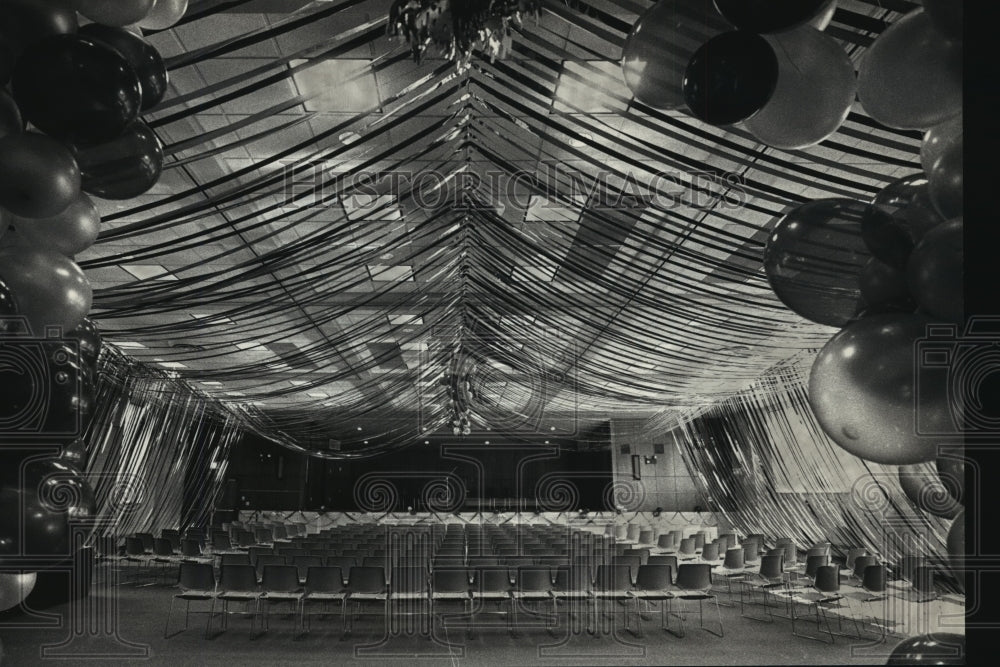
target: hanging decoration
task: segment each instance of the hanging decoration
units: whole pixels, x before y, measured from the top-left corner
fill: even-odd
[[[390,37],[402,35],[410,45],[414,60],[420,63],[428,46],[433,45],[445,57],[454,61],[460,72],[469,67],[474,47],[482,49],[491,61],[505,57],[511,52],[513,29],[521,25],[524,16],[532,15],[537,19],[540,14],[540,3],[536,0],[395,0],[390,10],[387,32]]]

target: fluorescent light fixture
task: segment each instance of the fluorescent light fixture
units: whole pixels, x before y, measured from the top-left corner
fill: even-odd
[[[200,382],[202,385],[209,386],[222,386],[222,382],[216,381],[202,381]]]
[[[308,382],[303,380],[289,380],[289,383],[293,386],[303,386],[307,384],[308,384]]]
[[[245,341],[243,342],[238,342],[235,344],[238,349],[242,350],[246,350],[263,347],[260,343],[255,341]]]
[[[145,345],[141,343],[132,341],[121,341],[119,342],[114,342],[113,344],[118,347],[124,349],[146,349]]]
[[[308,391],[307,396],[315,398],[329,398],[328,394],[327,394],[323,392],[309,392]]]
[[[423,321],[421,317],[416,315],[398,315],[389,317],[389,323],[392,325],[405,325],[409,324],[418,325],[423,325]]]
[[[331,58],[293,72],[293,79],[301,94],[310,98],[304,102],[306,111],[335,112],[360,112],[379,108],[380,103],[376,81],[369,59],[356,59]],[[306,64],[307,60],[292,60],[289,65],[294,68]]]
[[[163,265],[150,264],[148,265],[121,265],[121,268],[139,280],[177,280],[177,277],[170,273]]]

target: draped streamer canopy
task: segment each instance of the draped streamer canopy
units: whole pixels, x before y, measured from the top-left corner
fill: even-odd
[[[452,430],[459,401],[469,401],[469,431],[578,436],[613,412],[671,417],[738,392],[791,355],[821,347],[834,330],[799,319],[774,296],[761,269],[761,253],[774,220],[789,206],[820,197],[867,200],[899,175],[919,171],[920,133],[878,126],[857,103],[838,133],[807,151],[766,148],[741,126],[710,127],[681,111],[658,111],[631,97],[618,64],[625,36],[651,3],[645,0],[545,0],[538,20],[517,25],[505,59],[474,56],[463,71],[428,48],[418,64],[405,40],[386,37],[390,0],[196,1],[175,28],[147,34],[168,64],[171,91],[144,119],[164,144],[163,176],[153,191],[129,201],[99,201],[103,225],[98,243],[76,257],[94,286],[93,315],[109,343],[223,403],[232,420],[289,446],[316,451],[338,440],[340,457],[369,455]],[[916,4],[907,1],[841,0],[825,33],[841,44],[855,65],[876,36]],[[468,361],[459,387],[454,371],[457,355]]]

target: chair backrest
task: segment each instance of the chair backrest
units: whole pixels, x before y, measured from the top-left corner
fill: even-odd
[[[145,551],[142,540],[137,537],[126,537],[125,542],[125,553],[130,556],[144,555]]]
[[[695,542],[693,536],[688,538],[683,538],[680,542],[679,553],[686,555],[691,555],[695,553]]]
[[[179,585],[183,590],[188,590],[211,591],[215,589],[216,585],[214,570],[211,564],[203,563],[183,562],[180,564]]]
[[[625,555],[621,556],[616,556],[611,560],[610,565],[615,566],[625,566],[631,568],[631,572],[636,572],[642,563],[641,557],[637,555]]]
[[[835,565],[822,565],[817,568],[814,586],[817,590],[825,594],[836,593],[840,590],[839,567]]]
[[[783,553],[777,553],[764,556],[760,559],[760,568],[759,572],[760,576],[769,579],[773,579],[781,577],[783,573],[783,569],[784,557]]]
[[[248,554],[240,553],[221,554],[221,566],[232,565],[250,565],[250,559]]]
[[[818,569],[823,566],[829,565],[831,556],[823,554],[815,554],[807,556],[806,560],[805,575],[809,577],[815,577]]]
[[[626,538],[631,541],[637,541],[639,537],[641,529],[640,525],[634,524],[628,524],[626,532]]]
[[[585,568],[565,566],[561,566],[556,569],[553,586],[554,590],[565,591],[589,591],[592,586],[592,581],[590,572]]]
[[[782,545],[785,551],[785,560],[786,566],[792,566],[798,562],[798,551],[796,545],[793,543],[789,542]]]
[[[470,586],[468,569],[462,567],[446,568],[436,569],[432,571],[431,581],[432,591],[436,593],[468,593]]]
[[[681,563],[677,572],[677,578],[675,584],[677,588],[687,591],[704,591],[711,588],[711,565],[704,563]]]
[[[861,579],[863,578],[865,570],[868,566],[877,565],[879,561],[877,556],[869,555],[860,555],[855,558],[853,566],[853,573],[856,578]]]
[[[808,549],[807,555],[830,555],[832,550],[832,545],[829,543],[817,543]]]
[[[229,565],[223,563],[220,574],[219,587],[220,590],[230,592],[254,592],[258,591],[258,586],[255,568],[249,564]]]
[[[154,538],[153,554],[159,556],[169,556],[173,555],[173,549],[170,540],[166,538]]]
[[[935,592],[934,580],[935,576],[934,567],[922,565],[916,568],[913,575],[912,584],[914,590],[920,592],[924,592],[928,593]]]
[[[702,549],[701,558],[706,561],[714,561],[719,559],[719,545],[713,542],[709,544],[705,544]]]
[[[287,528],[283,525],[277,525],[273,527],[273,535],[274,539],[280,539],[282,540],[287,539],[288,535]]]
[[[887,587],[887,572],[886,567],[882,564],[875,564],[867,566],[864,570],[862,578],[862,587],[867,591],[871,593],[882,593],[886,591]]]
[[[662,534],[658,537],[657,542],[657,546],[661,549],[671,549],[675,548],[674,535],[669,533],[667,534]]]
[[[351,592],[358,593],[382,593],[386,592],[387,584],[385,571],[383,567],[369,566],[364,566],[360,567],[352,567],[349,574],[348,588]]]
[[[728,569],[741,569],[745,567],[744,549],[740,547],[727,549],[724,560],[723,566]]]
[[[737,544],[737,537],[735,533],[730,532],[728,533],[723,533],[718,536],[721,538],[725,538],[727,545],[727,549],[735,548]]]
[[[271,528],[259,528],[261,527],[255,529],[253,533],[256,541],[262,544],[268,544],[273,542],[273,532]]]
[[[745,562],[758,562],[760,558],[760,545],[758,541],[753,539],[741,543],[743,549]]]
[[[364,557],[362,561],[362,566],[367,567],[377,567],[386,570],[389,565],[388,559],[384,557],[370,557]]]
[[[342,572],[339,567],[319,566],[319,567],[309,567],[306,576],[305,587],[309,592],[332,593],[341,592],[344,588],[344,584]]]
[[[195,558],[201,555],[201,544],[199,544],[198,540],[181,540],[181,554],[191,558]]]
[[[481,567],[474,570],[474,589],[483,592],[505,592],[509,591],[511,587],[509,575],[509,570],[505,567]]]
[[[649,529],[645,529],[640,531],[638,541],[641,544],[653,544],[653,531]]]
[[[916,571],[925,561],[924,557],[917,555],[905,555],[900,559],[897,570],[898,575],[906,581],[912,581],[915,575]]]
[[[295,566],[289,565],[265,565],[263,571],[261,586],[265,591],[284,592],[291,592],[300,589],[299,583],[298,570]]]
[[[627,565],[616,564],[614,565],[602,565],[598,566],[593,590],[624,593],[631,588],[632,582],[631,567]]]
[[[705,545],[705,541],[706,537],[704,533],[700,532],[691,535],[695,543],[695,549],[702,549]]]
[[[518,591],[525,592],[529,592],[548,591],[552,589],[551,569],[547,568],[542,568],[534,566],[523,566],[517,568],[516,575],[516,587]]]
[[[213,535],[212,546],[213,550],[217,551],[222,550],[228,550],[233,549],[229,535],[225,533],[220,532]]]
[[[154,537],[151,533],[145,532],[136,532],[135,537],[139,538],[142,544],[144,551],[148,553],[152,553],[154,546]]]
[[[615,526],[615,532],[614,534],[617,539],[627,539],[628,526],[620,524]]]
[[[670,588],[673,580],[673,569],[670,565],[662,564],[646,564],[640,566],[636,577],[636,588],[649,591],[662,591]]]

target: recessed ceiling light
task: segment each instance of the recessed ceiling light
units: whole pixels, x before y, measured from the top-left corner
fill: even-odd
[[[358,431],[362,431],[362,427],[360,426],[358,426],[357,429]]]

